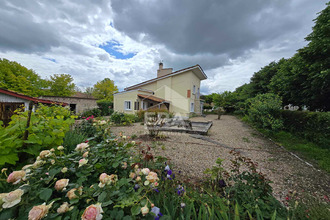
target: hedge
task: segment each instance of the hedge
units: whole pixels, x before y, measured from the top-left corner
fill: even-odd
[[[282,115],[284,122],[284,130],[288,131],[304,138],[319,145],[321,147],[330,149],[330,112],[313,112],[297,111],[293,111],[283,110]]]

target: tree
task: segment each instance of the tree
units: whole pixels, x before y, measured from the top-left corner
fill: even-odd
[[[50,77],[49,84],[49,90],[50,94],[48,95],[57,96],[61,96],[65,97],[66,96],[70,96],[74,94],[75,92],[75,85],[76,84],[72,83],[73,79],[71,75],[67,74],[54,74],[54,75]]]
[[[109,79],[110,78],[106,78],[101,81],[97,82],[94,86],[93,96],[98,99],[102,99],[106,100],[113,101],[113,94],[116,92],[118,92],[118,90],[117,86],[114,85],[114,81]]]
[[[32,70],[25,67],[16,62],[5,59],[0,59],[0,87],[6,89],[21,93],[30,96],[37,97],[43,94],[43,90],[42,89],[46,87],[46,80],[41,79],[39,75]]]
[[[313,28],[313,32],[305,38],[309,42],[307,46],[303,48],[298,51],[299,55],[302,57],[304,64],[308,69],[308,75],[305,81],[303,82],[302,87],[305,88],[305,98],[304,100],[311,110],[320,110],[329,111],[330,109],[330,40],[330,3],[328,1],[327,6],[324,10],[320,12],[318,17],[314,20],[316,25]]]
[[[84,93],[89,95],[92,96],[94,89],[93,87],[88,87],[86,88]]]

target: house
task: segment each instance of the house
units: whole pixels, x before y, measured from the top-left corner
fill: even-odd
[[[128,113],[132,114],[140,110],[146,110],[158,108],[159,109],[165,109],[173,113],[179,113],[183,116],[190,116],[193,114],[202,114],[203,104],[200,98],[200,84],[201,80],[208,79],[200,65],[196,65],[173,72],[173,68],[163,68],[163,63],[159,63],[159,68],[157,71],[157,77],[126,88],[121,92],[114,94],[114,111]]]
[[[28,110],[30,105],[32,104],[32,110],[34,111],[35,107],[34,105],[39,103],[47,105],[51,105],[53,104],[65,106],[68,104],[64,102],[59,102],[42,99],[29,96],[19,93],[5,89],[0,88],[0,120],[4,122],[5,125],[9,122],[11,117],[14,113],[15,110],[23,106],[26,112]]]
[[[70,108],[70,110],[74,112],[75,113],[81,113],[85,111],[86,110],[97,108],[98,108],[96,101],[97,99],[90,95],[84,93],[78,92],[75,93],[75,94],[69,97],[51,96],[41,96],[40,98],[53,101],[60,102],[64,102],[69,104]]]

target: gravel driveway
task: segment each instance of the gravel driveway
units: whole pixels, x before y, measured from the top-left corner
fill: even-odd
[[[185,133],[164,133],[168,138],[164,140],[153,143],[150,141],[143,141],[147,145],[152,146],[153,152],[156,155],[164,156],[170,159],[170,162],[176,171],[181,171],[181,175],[196,180],[200,179],[204,176],[203,171],[207,168],[211,168],[218,157],[225,159],[224,164],[224,168],[229,168],[230,160],[233,156],[229,153],[231,148],[237,149],[244,156],[251,158],[253,161],[258,163],[259,170],[267,176],[272,182],[275,197],[282,201],[289,190],[300,192],[304,191],[316,196],[320,197],[325,195],[330,196],[330,174],[312,167],[307,164],[269,140],[263,137],[256,131],[233,116],[227,115],[223,115],[219,121],[216,115],[209,115],[206,117],[198,117],[190,119],[193,121],[213,121],[213,125],[209,131],[207,138],[209,141],[194,138]],[[136,122],[134,125],[123,127],[113,127],[112,130],[116,135],[120,132],[127,136],[135,135],[139,136],[147,133],[143,126]]]

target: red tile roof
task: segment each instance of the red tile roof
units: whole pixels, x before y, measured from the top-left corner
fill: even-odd
[[[138,97],[145,99],[147,99],[157,102],[161,103],[162,102],[169,102],[167,101],[166,100],[152,95],[148,95],[138,94]]]
[[[12,96],[27,100],[32,101],[36,103],[49,104],[53,104],[65,106],[69,104],[67,103],[62,103],[54,101],[47,100],[33,97],[29,96],[19,93],[5,89],[0,88],[0,93],[6,94]]]

